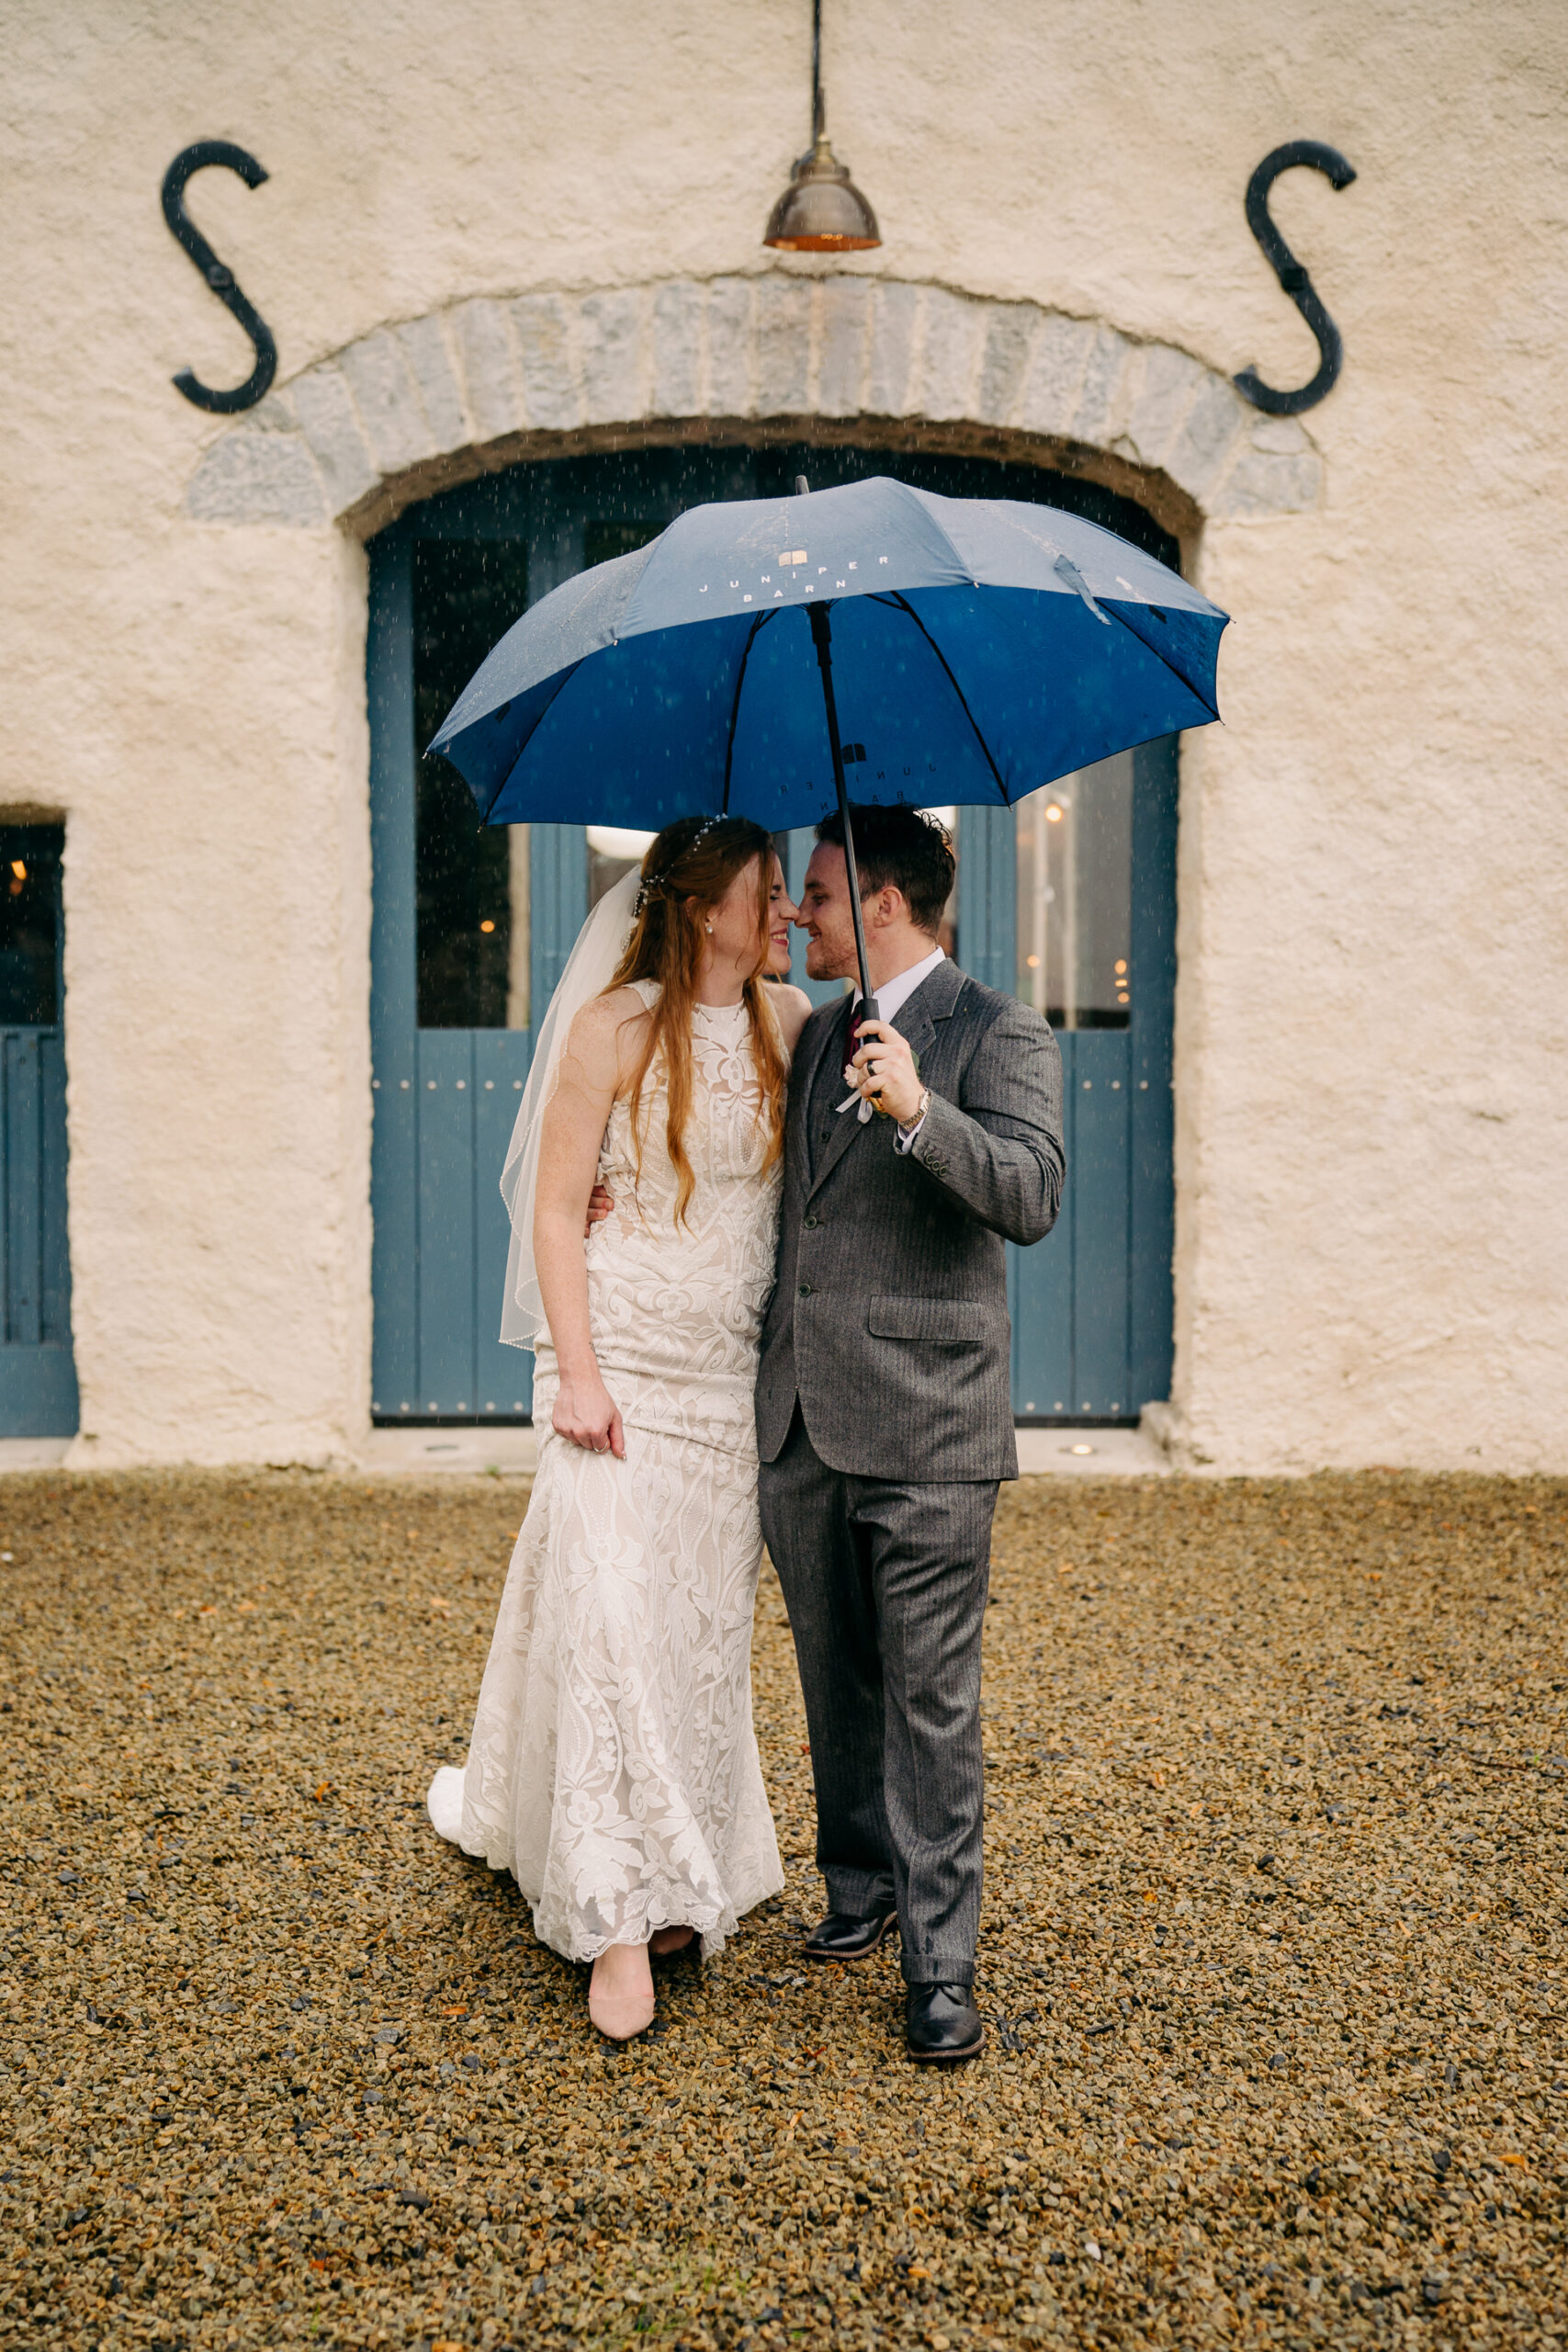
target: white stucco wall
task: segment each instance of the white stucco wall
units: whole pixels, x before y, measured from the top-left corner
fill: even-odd
[[[1415,12],[1393,0],[1159,11],[1126,0],[954,12],[930,0],[826,0],[829,129],[879,212],[886,243],[849,272],[915,289],[923,325],[901,396],[913,413],[1025,415],[1027,381],[986,390],[990,305],[1024,305],[1032,353],[1055,317],[1100,322],[1118,339],[1113,405],[1074,435],[1191,478],[1200,583],[1235,614],[1221,672],[1225,724],[1188,744],[1182,795],[1175,1442],[1224,1468],[1371,1463],[1568,1469],[1564,1048],[1564,17],[1548,0]],[[540,425],[512,297],[569,300],[570,399],[585,398],[584,300],[636,288],[637,335],[655,336],[659,288],[758,277],[781,361],[825,405],[824,287],[801,329],[784,282],[846,273],[763,254],[760,227],[805,133],[807,0],[560,7],[455,0],[431,10],[33,0],[8,17],[0,313],[7,400],[3,646],[13,791],[66,812],[72,1254],[85,1459],[326,1459],[363,1442],[368,1400],[367,851],[363,554],[300,415],[342,354],[386,326],[434,319],[465,402],[457,435],[490,436],[453,323],[466,302],[501,305],[523,429]],[[1343,195],[1304,173],[1280,185],[1273,206],[1346,336],[1345,377],[1300,433],[1244,416],[1213,480],[1167,416],[1152,448],[1150,345],[1189,356],[1187,424],[1236,367],[1302,381],[1314,353],[1242,221],[1241,191],[1261,154],[1293,135],[1332,141],[1361,175]],[[171,390],[175,368],[237,381],[249,350],[164,230],[156,191],[172,154],[198,136],[237,139],[273,174],[254,194],[221,173],[197,181],[189,206],[279,338],[276,425],[322,502],[276,521],[199,491],[254,447]],[[363,373],[348,428],[394,478]],[[698,400],[716,406],[710,319]],[[745,396],[766,407],[764,333]]]

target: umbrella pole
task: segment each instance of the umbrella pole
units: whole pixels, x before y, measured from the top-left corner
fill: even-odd
[[[832,678],[830,635],[830,601],[809,607],[809,621],[820,670],[837,801],[843,825],[846,868],[862,999],[856,1023],[857,1032],[862,1023],[880,1018],[879,1009],[870,985],[857,865]]]

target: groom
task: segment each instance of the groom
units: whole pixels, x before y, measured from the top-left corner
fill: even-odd
[[[1061,1057],[1040,1015],[961,973],[936,942],[955,865],[946,830],[908,808],[862,807],[852,810],[869,975],[883,1017],[853,1041],[851,1001],[820,1007],[805,1025],[791,1071],[776,1287],[764,1323],[757,1392],[762,1528],[788,1606],[807,1707],[828,1913],[804,1947],[809,1958],[840,1962],[868,1957],[896,1923],[900,1932],[910,2056],[937,2064],[974,2056],[984,2038],[972,1994],[981,1887],[983,1789],[979,1699],[990,1532],[998,1480],[1015,1477],[1004,1241],[1037,1242],[1055,1220],[1063,1182]],[[811,979],[851,978],[857,969],[841,820],[834,813],[818,826],[800,907]],[[887,1114],[862,1122],[847,1067]]]

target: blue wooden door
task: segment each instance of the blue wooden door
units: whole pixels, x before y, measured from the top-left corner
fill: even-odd
[[[66,1223],[67,1141],[62,1013],[62,828],[43,825],[0,825],[0,1178],[4,1194],[0,1222],[0,1437],[73,1435],[78,1426],[78,1398],[70,1326],[70,1288]]]
[[[517,1420],[530,1409],[532,1357],[497,1340],[509,1232],[497,1182],[529,1061],[533,1031],[592,899],[622,872],[637,842],[581,823],[481,831],[457,773],[419,754],[474,665],[524,605],[585,566],[642,543],[694,502],[781,493],[801,470],[818,482],[889,470],[943,494],[1030,497],[1089,514],[1174,563],[1176,546],[1141,510],[1095,486],[1028,467],[864,450],[741,447],[639,451],[521,466],[437,497],[402,517],[372,544],[368,680],[372,743],[375,1417],[380,1420]],[[1167,1392],[1170,1359],[1171,1102],[1176,764],[1174,742],[1146,747],[1010,810],[958,812],[959,875],[948,944],[976,977],[1038,1003],[1059,1032],[1067,1082],[1068,1204],[1056,1232],[1035,1250],[1010,1252],[1016,1411],[1030,1420],[1116,1420]],[[808,832],[789,837],[788,865],[796,890],[811,842]]]
[[[1177,743],[1171,737],[1060,783],[1013,810],[969,808],[943,812],[955,832],[960,863],[946,944],[964,968],[987,985],[1032,1001],[1051,1020],[1063,1055],[1068,1181],[1061,1219],[1044,1244],[1008,1252],[1015,1414],[1026,1421],[1116,1422],[1168,1394],[1171,1355],[1173,1207],[1171,1059],[1174,956]],[[791,889],[798,895],[814,837],[807,831],[790,836]],[[838,994],[842,984],[813,985],[795,974],[819,1003]]]
[[[1171,1064],[1175,969],[1177,740],[1170,737],[1066,779],[1010,812],[961,812],[960,958],[981,977],[1033,1002],[1051,1019],[1062,1052],[1068,1178],[1060,1222],[1044,1245],[1009,1252],[1015,1410],[1023,1420],[1098,1422],[1130,1419],[1168,1392],[1172,1341],[1173,1137]],[[985,946],[971,959],[964,945],[964,929]],[[983,854],[972,854],[983,827]]]
[[[414,528],[400,523],[371,548],[368,679],[372,744],[373,1414],[378,1420],[520,1420],[530,1408],[532,1359],[497,1338],[509,1230],[496,1184],[529,1062],[531,1029],[505,1023],[505,965],[501,966],[502,1021],[493,1020],[498,978],[491,944],[508,914],[504,834],[479,844],[469,810],[458,812],[473,839],[452,854],[453,797],[422,793],[417,745],[433,729],[421,707],[416,624],[420,594],[439,605],[439,563],[422,567]],[[495,549],[498,570],[526,561],[513,546]],[[470,625],[507,618],[479,599]]]

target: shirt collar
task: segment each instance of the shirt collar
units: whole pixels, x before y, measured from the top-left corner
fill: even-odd
[[[879,987],[874,992],[882,1019],[891,1023],[908,998],[946,959],[945,951],[939,945],[924,959]],[[853,991],[853,1003],[859,1003],[862,993],[857,984]]]

